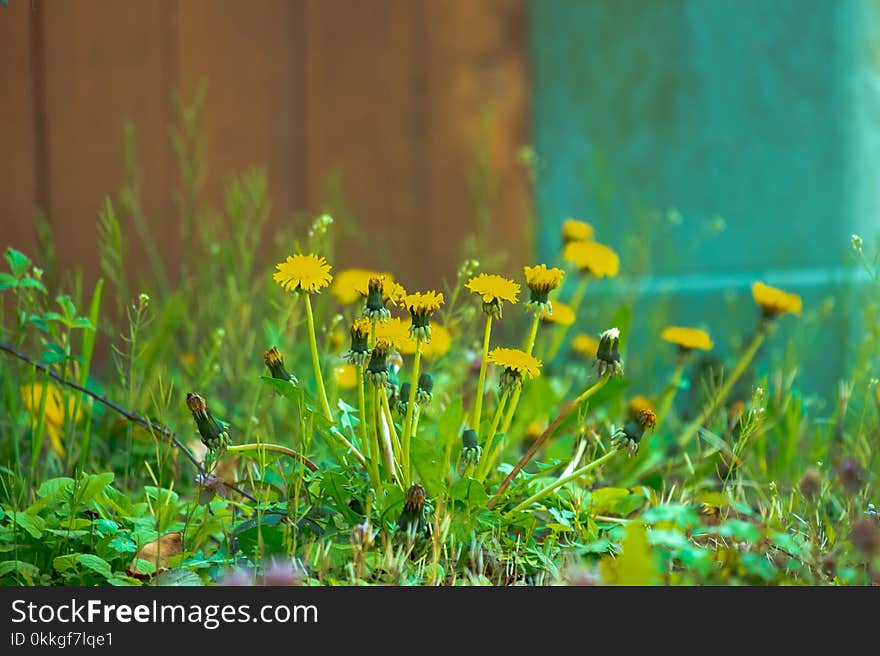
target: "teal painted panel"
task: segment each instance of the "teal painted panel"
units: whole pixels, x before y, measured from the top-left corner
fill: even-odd
[[[830,296],[842,310],[850,293],[849,236],[855,232],[873,238],[880,215],[880,186],[874,179],[880,169],[880,7],[871,0],[533,0],[530,4],[530,42],[533,78],[533,142],[540,161],[536,198],[541,225],[539,249],[544,258],[559,251],[559,224],[570,215],[596,224],[600,240],[631,254],[622,267],[631,280],[604,285],[607,292],[629,283],[649,301],[666,306],[680,322],[704,323],[713,328],[721,345],[754,318],[747,296],[749,283],[756,278],[800,292],[813,309]],[[826,351],[807,360],[807,370],[826,393],[842,370],[842,357],[829,358]],[[845,339],[853,312],[840,310],[818,328],[817,340]],[[805,331],[809,328],[788,326],[789,331]]]

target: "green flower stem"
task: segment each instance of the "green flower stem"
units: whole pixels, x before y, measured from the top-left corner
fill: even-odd
[[[410,444],[412,436],[412,427],[413,417],[420,367],[422,340],[417,338],[410,383],[410,391],[404,423],[402,440],[403,460],[403,473],[405,486],[408,488],[411,483],[411,475]]]
[[[367,460],[357,447],[346,438],[335,426],[331,426],[330,429],[331,434],[335,436],[352,454],[362,466],[366,469],[368,468]]]
[[[766,338],[768,326],[767,321],[762,321],[757,332],[749,345],[744,352],[730,376],[725,380],[719,390],[706,405],[700,415],[687,426],[678,441],[680,447],[686,446],[715,412],[718,406],[724,402],[735,384],[745,371],[754,358]]]
[[[505,434],[509,428],[518,405],[522,392],[522,384],[514,390],[508,409],[508,414],[500,431]],[[541,319],[541,313],[536,311],[532,324],[529,335],[525,344],[524,351],[530,355],[532,355],[534,348],[538,329]]]
[[[589,463],[567,475],[559,478],[552,484],[536,493],[510,510],[506,515],[509,516],[516,512],[526,509],[532,504],[545,498],[564,485],[580,477],[611,459],[618,451],[615,449],[603,455],[597,459]]]
[[[383,393],[380,396],[384,414],[389,427],[389,437],[391,441],[392,451],[394,455],[398,460],[402,461],[402,449],[399,437],[394,424],[393,416],[388,399],[387,395]]]
[[[669,410],[680,385],[686,362],[686,357],[682,353],[679,358],[675,369],[657,404],[656,419],[656,423],[659,427]]]
[[[267,443],[249,443],[251,444],[235,445],[226,447],[223,452],[225,454],[234,454],[255,451],[262,453],[269,452],[276,452],[287,456],[300,462],[311,471],[317,471],[318,467],[306,457],[287,447],[275,444]]]
[[[535,441],[509,474],[505,478],[488,504],[490,509],[495,505],[515,477],[535,455],[544,443],[569,416],[587,400],[606,385],[611,376],[605,376],[586,390],[572,402],[565,406],[559,414],[548,427]]]
[[[570,303],[571,309],[576,319],[579,306],[584,296],[590,280],[589,275],[582,275],[575,290]],[[558,352],[566,336],[570,326],[558,326],[555,331],[554,338],[547,356],[547,361],[552,361]]]
[[[320,362],[317,346],[314,319],[309,293],[303,294],[305,303],[309,335],[309,340],[315,375],[319,393],[326,418],[331,424],[335,423],[330,407],[327,396],[321,371]]]
[[[502,416],[505,405],[509,397],[510,392],[509,388],[504,390],[497,406],[491,425],[490,430],[484,445],[476,470],[476,479],[482,482],[487,475],[490,469],[489,463],[490,459],[489,451],[492,446]],[[493,450],[493,454],[500,448],[496,445]]]
[[[382,492],[381,478],[379,472],[379,467],[380,453],[379,449],[378,436],[374,431],[370,432],[372,440],[368,434],[368,423],[367,419],[364,386],[364,370],[362,366],[356,367],[357,375],[358,397],[362,448],[369,449],[370,465],[369,471],[374,488],[381,498]]]
[[[487,362],[490,343],[491,328],[493,319],[491,314],[487,314],[485,327],[480,370],[474,406],[472,424],[472,428],[477,431],[478,441],[479,439],[480,425],[485,383],[487,368]]]

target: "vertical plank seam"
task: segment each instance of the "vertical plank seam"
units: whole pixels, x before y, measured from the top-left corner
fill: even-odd
[[[175,211],[173,194],[176,166],[175,156],[170,140],[170,133],[174,120],[174,110],[172,100],[172,94],[177,91],[176,87],[179,79],[178,35],[177,22],[179,7],[178,0],[167,0],[161,5],[165,10],[160,21],[161,37],[161,84],[163,88],[158,91],[164,99],[161,112],[162,120],[161,133],[163,141],[163,183],[162,188],[166,197],[163,204],[167,215],[158,219],[166,229],[170,229]],[[173,234],[180,234],[177,229]]]
[[[428,244],[409,243],[403,245],[403,250],[424,248],[428,255],[428,261],[421,264],[420,270],[413,273],[422,286],[439,287],[440,280],[426,279],[425,271],[439,272],[441,264],[437,262],[435,223],[440,216],[436,213],[430,180],[431,170],[431,141],[429,137],[431,126],[431,78],[432,45],[426,6],[428,2],[414,2],[415,57],[413,75],[414,79],[413,90],[415,97],[411,122],[412,136],[412,155],[416,172],[413,183],[415,188],[411,197],[422,206],[410,209],[416,209],[416,215],[401,217],[410,227],[404,234],[411,238],[419,234],[427,234]]]
[[[45,28],[41,13],[45,8],[43,3],[33,6],[30,16],[31,42],[32,102],[32,117],[34,168],[34,205],[46,212],[50,220],[53,220],[50,211],[50,194],[48,170],[49,149],[48,138],[48,107],[46,75]]]

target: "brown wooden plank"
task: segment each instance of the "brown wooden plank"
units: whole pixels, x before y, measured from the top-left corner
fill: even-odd
[[[342,172],[346,197],[361,223],[374,235],[373,241],[394,255],[383,263],[373,248],[352,253],[354,263],[396,268],[411,286],[438,286],[443,278],[451,278],[462,258],[462,240],[475,229],[476,216],[472,176],[482,135],[481,116],[486,111],[493,117],[488,134],[489,163],[499,190],[490,204],[497,246],[511,253],[511,261],[520,262],[527,252],[525,224],[530,209],[528,177],[517,163],[517,151],[527,140],[527,79],[524,8],[520,0],[435,0],[414,2],[405,0],[309,0],[307,7],[308,68],[309,188],[313,198],[320,193],[328,174],[337,169]]]
[[[168,2],[129,3],[113,0],[78,0],[74,2],[38,2],[37,7],[44,36],[46,71],[46,165],[50,215],[59,247],[59,264],[84,267],[91,278],[98,270],[98,252],[95,226],[98,211],[106,195],[115,195],[123,179],[123,119],[130,116],[137,126],[144,181],[144,206],[149,217],[159,217],[166,211],[166,124],[167,86],[163,76],[163,22],[167,17]],[[129,262],[132,270],[145,266],[144,255],[135,242]]]
[[[12,245],[39,261],[39,254],[35,252],[36,244],[33,216],[37,191],[34,129],[33,40],[31,12],[29,2],[14,2],[5,7],[0,7],[0,98],[4,99],[0,105],[0,250]]]
[[[316,211],[329,175],[337,171],[342,175],[344,198],[369,235],[366,248],[350,248],[338,254],[338,268],[357,265],[393,268],[405,284],[411,287],[431,282],[433,263],[426,259],[423,240],[425,215],[420,196],[423,180],[421,151],[426,137],[420,109],[424,82],[422,56],[423,3],[406,0],[377,0],[364,3],[350,0],[308,0],[306,6],[307,36],[307,64],[308,184],[312,209]]]
[[[222,208],[222,189],[231,175],[252,167],[262,167],[268,172],[273,209],[270,227],[289,220],[293,212],[306,209],[304,146],[305,140],[304,105],[304,0],[259,0],[251,2],[236,0],[181,0],[177,6],[178,88],[188,96],[202,78],[207,79],[208,89],[203,122],[208,170],[204,201]]]
[[[431,215],[424,225],[433,251],[432,257],[449,277],[462,258],[461,240],[466,235],[480,232],[481,227],[476,188],[480,186],[480,151],[485,151],[493,192],[487,197],[490,221],[478,259],[485,260],[488,248],[507,254],[506,269],[518,277],[529,253],[527,222],[531,211],[530,187],[527,172],[518,162],[518,150],[528,142],[528,81],[525,10],[522,0],[454,0],[427,0],[427,96],[422,108],[426,115],[427,158],[428,166],[423,201]]]

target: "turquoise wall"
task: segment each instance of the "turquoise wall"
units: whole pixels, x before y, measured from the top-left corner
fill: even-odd
[[[754,321],[747,290],[754,278],[802,293],[807,309],[817,309],[825,299],[836,303],[831,316],[785,328],[815,343],[845,339],[852,327],[850,235],[875,236],[880,200],[880,40],[878,3],[867,0],[531,0],[530,39],[533,82],[533,141],[540,163],[536,195],[541,225],[539,249],[544,258],[559,251],[558,225],[570,215],[596,224],[599,239],[629,254],[621,266],[628,279],[600,287],[597,292],[619,292],[622,284],[641,293],[640,303],[661,302],[677,321],[708,325],[722,346]],[[807,356],[807,371],[819,381],[806,386],[832,389],[843,365],[841,353]]]

